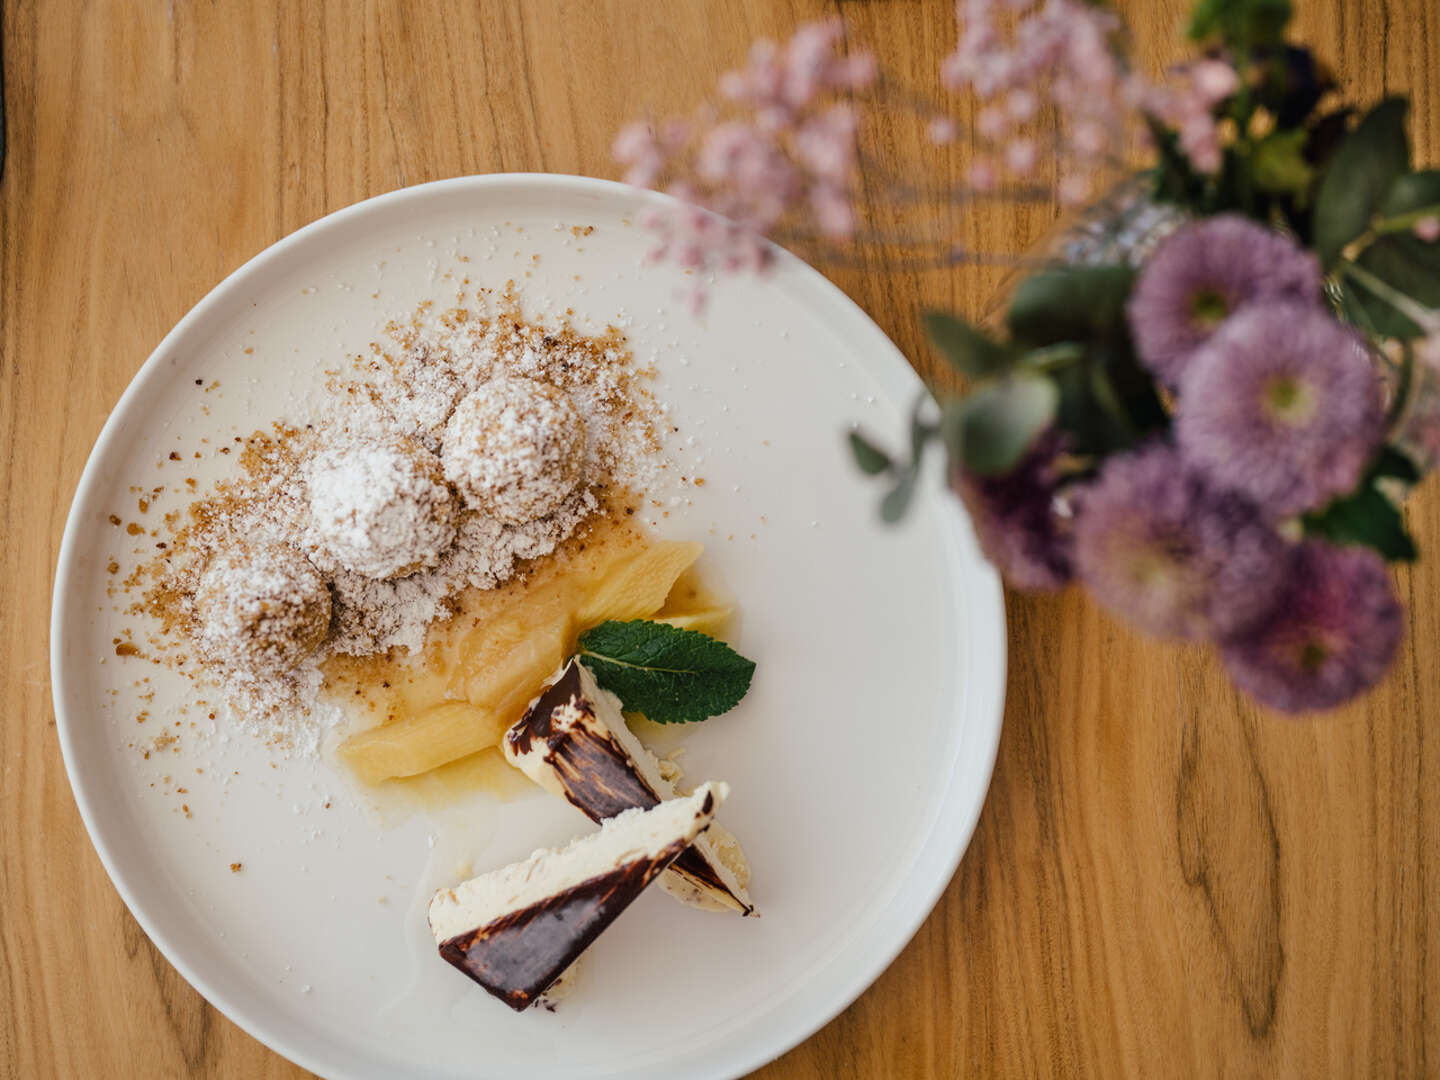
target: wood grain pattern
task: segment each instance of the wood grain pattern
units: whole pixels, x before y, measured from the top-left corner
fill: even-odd
[[[0,1074],[7,1076],[303,1076],[206,1005],[155,951],[119,902],[86,838],[64,777],[46,683],[49,588],[66,510],[93,438],[132,374],[169,327],[220,278],[269,243],[328,211],[405,184],[480,171],[537,170],[612,175],[607,146],[619,122],[650,107],[693,103],[757,34],[780,35],[802,19],[842,9],[855,39],[923,78],[954,40],[948,1],[823,3],[819,0],[551,0],[417,4],[400,0],[222,3],[4,1],[3,18],[9,159],[0,190],[0,819]],[[1432,484],[1407,511],[1429,560],[1398,575],[1409,613],[1408,640],[1391,677],[1371,698],[1319,723],[1263,714],[1235,696],[1208,655],[1139,640],[1078,595],[1011,599],[1009,705],[993,789],[969,854],[933,916],[877,986],[819,1034],[759,1074],[767,1078],[1109,1075],[1421,1076],[1440,1072],[1440,901],[1440,741],[1426,730],[1440,715],[1440,489]],[[1360,101],[1398,90],[1415,94],[1412,131],[1421,160],[1440,162],[1440,11],[1431,0],[1334,0],[1304,3],[1299,25]],[[937,373],[915,327],[922,305],[980,312],[997,272],[888,272],[866,258],[832,275],[929,375]],[[1129,0],[1141,62],[1153,71],[1178,57],[1182,0]],[[1043,232],[1052,211],[994,209],[953,219],[968,244],[1006,248]],[[875,135],[870,152],[897,162],[925,153],[916,133],[899,124]],[[960,146],[937,156],[952,168],[965,160]]]

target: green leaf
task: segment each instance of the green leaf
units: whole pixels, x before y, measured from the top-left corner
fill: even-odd
[[[1088,342],[1098,337],[1112,337],[1125,332],[1124,306],[1133,285],[1135,271],[1123,266],[1057,268],[1039,272],[1025,279],[1016,290],[1006,317],[1013,338],[1034,348],[1069,341]]]
[[[1392,446],[1386,446],[1381,451],[1369,474],[1372,479],[1391,478],[1413,485],[1421,480],[1421,473],[1412,459]]]
[[[1153,194],[1157,202],[1174,204],[1183,207],[1193,207],[1201,200],[1204,190],[1204,180],[1194,169],[1180,146],[1176,133],[1163,125],[1152,116],[1146,115],[1145,122],[1155,148],[1157,162],[1150,172]]]
[[[1037,375],[1018,375],[982,386],[962,400],[959,418],[959,459],[968,470],[981,475],[1003,474],[1011,470],[1035,441],[1054,421],[1059,401],[1056,385],[1051,379]]]
[[[1199,0],[1193,11],[1187,32],[1192,40],[1201,40],[1218,35],[1228,44],[1243,50],[1279,42],[1293,14],[1289,0]]]
[[[1402,98],[1390,98],[1377,105],[1342,142],[1321,179],[1316,199],[1314,242],[1317,253],[1327,268],[1335,264],[1345,247],[1364,233],[1395,180],[1409,169],[1410,151],[1404,123],[1409,102]]]
[[[1314,168],[1307,162],[1304,152],[1309,133],[1304,129],[1293,129],[1286,131],[1275,131],[1257,143],[1252,152],[1250,164],[1256,186],[1265,191],[1301,195],[1309,189],[1314,177]]]
[[[1361,252],[1354,262],[1393,288],[1426,307],[1440,310],[1440,244],[1427,243],[1408,233],[1395,233],[1379,237]],[[1371,293],[1362,283],[1356,283],[1360,303],[1378,332],[1386,336],[1408,339],[1420,336],[1424,329],[1384,299]]]
[[[1333,502],[1321,511],[1304,516],[1303,522],[1306,535],[1324,538],[1338,544],[1372,547],[1390,561],[1413,561],[1419,553],[1407,532],[1399,509],[1369,482],[1356,493]]]
[[[903,518],[908,509],[916,488],[919,470],[917,465],[913,465],[904,471],[895,485],[882,500],[880,510],[882,520],[888,524],[897,523]]]
[[[747,694],[756,665],[714,637],[654,622],[638,620],[626,622],[608,621],[584,632],[579,639],[579,655],[602,686],[618,696],[626,710],[640,712],[654,722],[666,724],[695,722],[729,711]]]
[[[849,445],[858,467],[865,475],[876,475],[892,468],[892,462],[889,456],[871,443],[859,431],[851,431],[848,436]]]
[[[1421,211],[1440,213],[1440,170],[1431,169],[1405,173],[1395,178],[1379,207],[1380,216],[1387,218],[1412,214]]]
[[[1009,368],[1014,359],[1014,350],[994,341],[973,326],[949,314],[934,311],[925,313],[924,319],[928,337],[958,371],[972,378],[979,378],[999,373]]]

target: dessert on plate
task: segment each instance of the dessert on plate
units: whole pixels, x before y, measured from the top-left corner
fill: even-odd
[[[429,922],[443,957],[515,1009],[533,1004],[652,880],[693,906],[752,915],[748,866],[736,840],[712,819],[729,788],[706,783],[687,796],[677,788],[678,767],[655,757],[630,730],[626,712],[660,723],[689,723],[727,711],[745,694],[754,666],[719,640],[732,614],[695,576],[701,543],[653,539],[640,522],[657,519],[653,483],[667,469],[658,432],[664,415],[617,330],[596,336],[525,320],[510,293],[435,314],[424,305],[408,323],[396,323],[303,413],[223,447],[238,458],[238,471],[166,518],[166,539],[124,585],[140,595],[132,610],[155,619],[143,652],[219,692],[225,722],[256,735],[281,754],[322,757],[353,780],[362,798],[398,797],[426,808],[492,787],[498,773],[522,774],[583,810],[594,830],[568,845],[440,891],[429,906]]]

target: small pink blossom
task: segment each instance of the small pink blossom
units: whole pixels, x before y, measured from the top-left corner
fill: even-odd
[[[971,187],[978,193],[987,193],[994,190],[998,186],[999,178],[997,170],[991,161],[985,158],[979,158],[971,165],[968,171],[968,180]]]
[[[855,214],[849,193],[840,187],[821,184],[812,188],[810,195],[811,208],[817,225],[823,233],[833,238],[843,238],[853,234],[855,227]]]
[[[858,118],[853,108],[847,105],[835,105],[821,112],[801,125],[795,132],[794,139],[797,155],[816,177],[834,186],[842,188],[856,167],[856,139],[858,128]]]
[[[650,125],[643,122],[636,122],[625,126],[617,134],[612,146],[612,154],[619,163],[629,166],[624,176],[625,183],[646,187],[653,185],[663,169],[666,157],[660,149]]]
[[[1091,196],[1091,185],[1090,180],[1087,176],[1079,174],[1071,174],[1061,177],[1057,187],[1057,197],[1062,205],[1071,207],[1081,205]]]
[[[840,19],[802,25],[783,45],[763,40],[752,46],[745,66],[722,77],[718,90],[730,107],[707,107],[693,124],[675,120],[658,127],[633,123],[618,133],[613,150],[618,161],[627,166],[626,181],[660,187],[689,205],[650,216],[649,225],[660,238],[654,257],[669,259],[692,271],[755,269],[769,261],[767,236],[787,217],[805,218],[827,236],[844,237],[855,229],[854,188],[857,171],[858,112],[847,102],[834,100],[836,94],[868,87],[878,75],[874,58],[867,53],[838,54],[845,27]]]
[[[1018,122],[1024,122],[1033,118],[1038,109],[1038,100],[1035,94],[1027,89],[1012,90],[1007,96],[1006,103],[1006,111],[1012,119]]]
[[[953,142],[957,134],[956,124],[950,119],[943,116],[936,116],[927,123],[927,136],[934,145],[943,145]]]
[[[1178,85],[1149,87],[1140,92],[1141,108],[1177,132],[1180,146],[1197,172],[1215,174],[1223,162],[1223,153],[1218,126],[1214,116],[1214,108],[1239,87],[1239,78],[1232,66],[1220,60],[1206,59],[1177,70]]]
[[[1010,128],[1010,120],[1004,110],[997,107],[991,106],[981,110],[976,119],[976,131],[984,138],[994,140],[1002,138]]]
[[[1413,227],[1413,233],[1419,239],[1427,243],[1433,243],[1440,239],[1440,216],[1426,216],[1416,221]]]
[[[1037,152],[1035,144],[1032,140],[1023,138],[1011,141],[1007,146],[1005,152],[1005,160],[1007,168],[1013,173],[1019,176],[1028,175],[1035,166],[1037,159]]]
[[[1093,157],[1102,153],[1109,144],[1110,139],[1108,131],[1100,122],[1088,120],[1077,123],[1071,135],[1071,145],[1082,157]]]
[[[1017,126],[1035,118],[1042,97],[1054,105],[1060,125],[1056,155],[1065,160],[1065,168],[1075,172],[1118,154],[1126,126],[1118,121],[1129,106],[1121,97],[1127,82],[1113,42],[1120,23],[1113,13],[1081,0],[964,0],[957,8],[962,31],[955,51],[942,64],[941,82],[947,89],[972,91],[985,104],[977,116],[976,130],[983,140],[1007,145],[991,149],[1029,170],[1034,167],[1027,149],[1009,150]]]
[[[1212,107],[1231,96],[1240,86],[1240,77],[1232,65],[1217,59],[1202,59],[1191,65],[1189,71],[1192,88],[1197,97]]]

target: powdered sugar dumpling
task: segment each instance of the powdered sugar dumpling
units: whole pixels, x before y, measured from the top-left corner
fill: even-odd
[[[540,519],[556,510],[579,484],[584,464],[586,439],[585,422],[568,394],[551,384],[530,379],[501,377],[488,380],[460,401],[445,429],[441,453],[445,474],[470,506],[505,523],[520,525]]]
[[[219,662],[244,664],[266,671],[291,670],[315,651],[325,639],[331,619],[331,596],[321,574],[301,553],[285,545],[269,544],[242,547],[216,555],[202,576],[195,592],[195,604],[201,627],[200,642],[204,651]]]
[[[456,506],[438,459],[413,439],[398,437],[360,439],[316,454],[304,471],[311,515],[304,539],[322,569],[343,568],[365,577],[382,580],[403,577],[436,565],[455,538]]]

